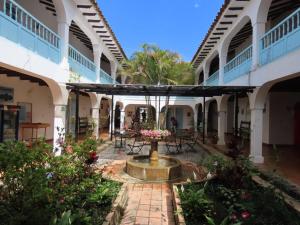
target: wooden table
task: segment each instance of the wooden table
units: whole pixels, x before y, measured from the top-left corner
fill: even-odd
[[[44,129],[44,137],[46,137],[46,131],[50,124],[46,123],[22,123],[20,124],[21,134],[21,139],[23,142],[24,138],[24,130],[27,129],[31,129],[31,136],[30,140],[32,143],[32,140],[37,140],[38,138],[38,130],[40,129]],[[35,138],[34,135],[34,129],[35,131]]]

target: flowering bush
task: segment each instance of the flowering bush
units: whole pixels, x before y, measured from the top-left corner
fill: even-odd
[[[141,130],[140,132],[143,137],[153,139],[160,140],[171,135],[171,133],[167,130]]]
[[[178,190],[181,200],[181,204],[187,225],[196,225],[200,224],[207,225],[278,225],[300,225],[300,218],[296,211],[286,205],[282,195],[273,188],[265,188],[260,186],[253,182],[251,177],[252,171],[249,159],[239,158],[232,162],[219,157],[212,157],[207,159],[207,169],[210,171],[207,177],[210,178],[208,181],[200,183],[191,183],[181,186]]]
[[[0,188],[0,225],[16,225],[20,224],[25,225],[58,225],[67,224],[78,225],[87,225],[102,224],[111,208],[112,203],[120,189],[120,184],[116,182],[103,179],[100,174],[90,168],[86,163],[86,159],[90,159],[94,160],[97,156],[95,151],[95,145],[90,138],[79,145],[74,145],[74,152],[55,157],[52,151],[52,147],[43,142],[38,142],[29,150],[23,143],[15,142],[8,142],[0,145],[0,173],[1,177]]]

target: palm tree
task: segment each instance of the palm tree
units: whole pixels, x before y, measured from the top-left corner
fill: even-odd
[[[187,63],[182,60],[179,54],[167,50],[163,50],[156,46],[152,45],[144,44],[142,47],[142,51],[136,51],[130,59],[123,62],[125,68],[120,72],[124,75],[131,77],[133,83],[143,84],[158,85],[162,84],[167,85],[176,85],[193,84],[194,76],[194,72],[192,67],[190,63]]]
[[[153,85],[185,85],[194,83],[194,72],[192,67],[190,63],[187,63],[182,60],[179,54],[167,50],[163,50],[156,46],[152,45],[144,44],[141,51],[136,51],[130,59],[123,62],[124,67],[121,71],[121,74],[131,77],[132,83],[140,84]],[[150,100],[150,96],[145,96],[151,116],[154,113],[150,111],[152,109]],[[163,124],[165,124],[165,119],[167,114],[168,108],[169,97],[167,95],[166,102],[164,120]],[[148,124],[154,124],[153,118],[149,119],[153,121],[148,122]],[[159,127],[159,123],[157,126]]]

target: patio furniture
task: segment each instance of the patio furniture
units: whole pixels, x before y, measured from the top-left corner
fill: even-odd
[[[240,135],[243,139],[248,140],[250,139],[250,132],[251,126],[251,122],[245,121],[241,121],[240,124],[239,133],[239,137]]]
[[[50,128],[50,124],[46,123],[22,123],[20,124],[21,132],[21,140],[24,141],[25,139],[25,134],[24,130],[27,129],[31,129],[31,137],[29,139],[29,145],[31,146],[33,141],[36,140],[34,141],[38,140],[38,131],[39,129],[43,129],[44,133],[43,134],[43,138],[46,138],[46,131],[49,126]]]
[[[142,140],[140,135],[138,134],[134,134],[129,137],[127,146],[129,147],[129,152],[127,153],[128,155],[132,154],[136,154],[140,153],[142,149],[144,146],[144,141]],[[138,151],[135,151],[136,150]]]
[[[115,148],[124,148],[122,147],[126,146],[126,135],[124,131],[117,131],[114,133],[115,141]],[[124,142],[124,146],[123,144]]]
[[[171,154],[172,153],[171,149],[175,149],[175,153],[179,153],[180,151],[179,152],[180,148],[179,143],[177,140],[176,135],[172,135],[165,138],[165,143],[167,151],[167,154]]]
[[[196,152],[196,148],[195,147],[201,139],[201,133],[195,132],[194,132],[189,135],[185,137],[183,137],[184,146],[185,145],[186,145],[188,150],[193,151],[191,152]]]

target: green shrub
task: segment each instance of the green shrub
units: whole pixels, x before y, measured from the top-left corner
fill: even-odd
[[[15,225],[19,224],[26,225],[46,225],[50,223],[55,224],[65,224],[66,216],[71,224],[101,224],[110,209],[112,202],[120,189],[120,184],[115,182],[104,180],[100,174],[94,173],[86,163],[87,152],[95,148],[94,141],[88,140],[83,142],[80,146],[74,146],[74,153],[55,157],[52,153],[52,147],[40,141],[29,150],[23,143],[5,143],[0,145],[0,170],[2,185],[0,185],[0,224],[11,225]]]
[[[179,189],[184,216],[188,225],[205,224],[214,225],[218,224],[225,225],[300,225],[300,217],[294,210],[287,206],[281,194],[270,188],[264,188],[255,184],[250,177],[255,171],[248,159],[240,158],[234,161],[227,161],[219,157],[211,157],[207,162],[207,167],[209,171],[215,175],[213,178],[205,183],[195,184],[188,184]]]

